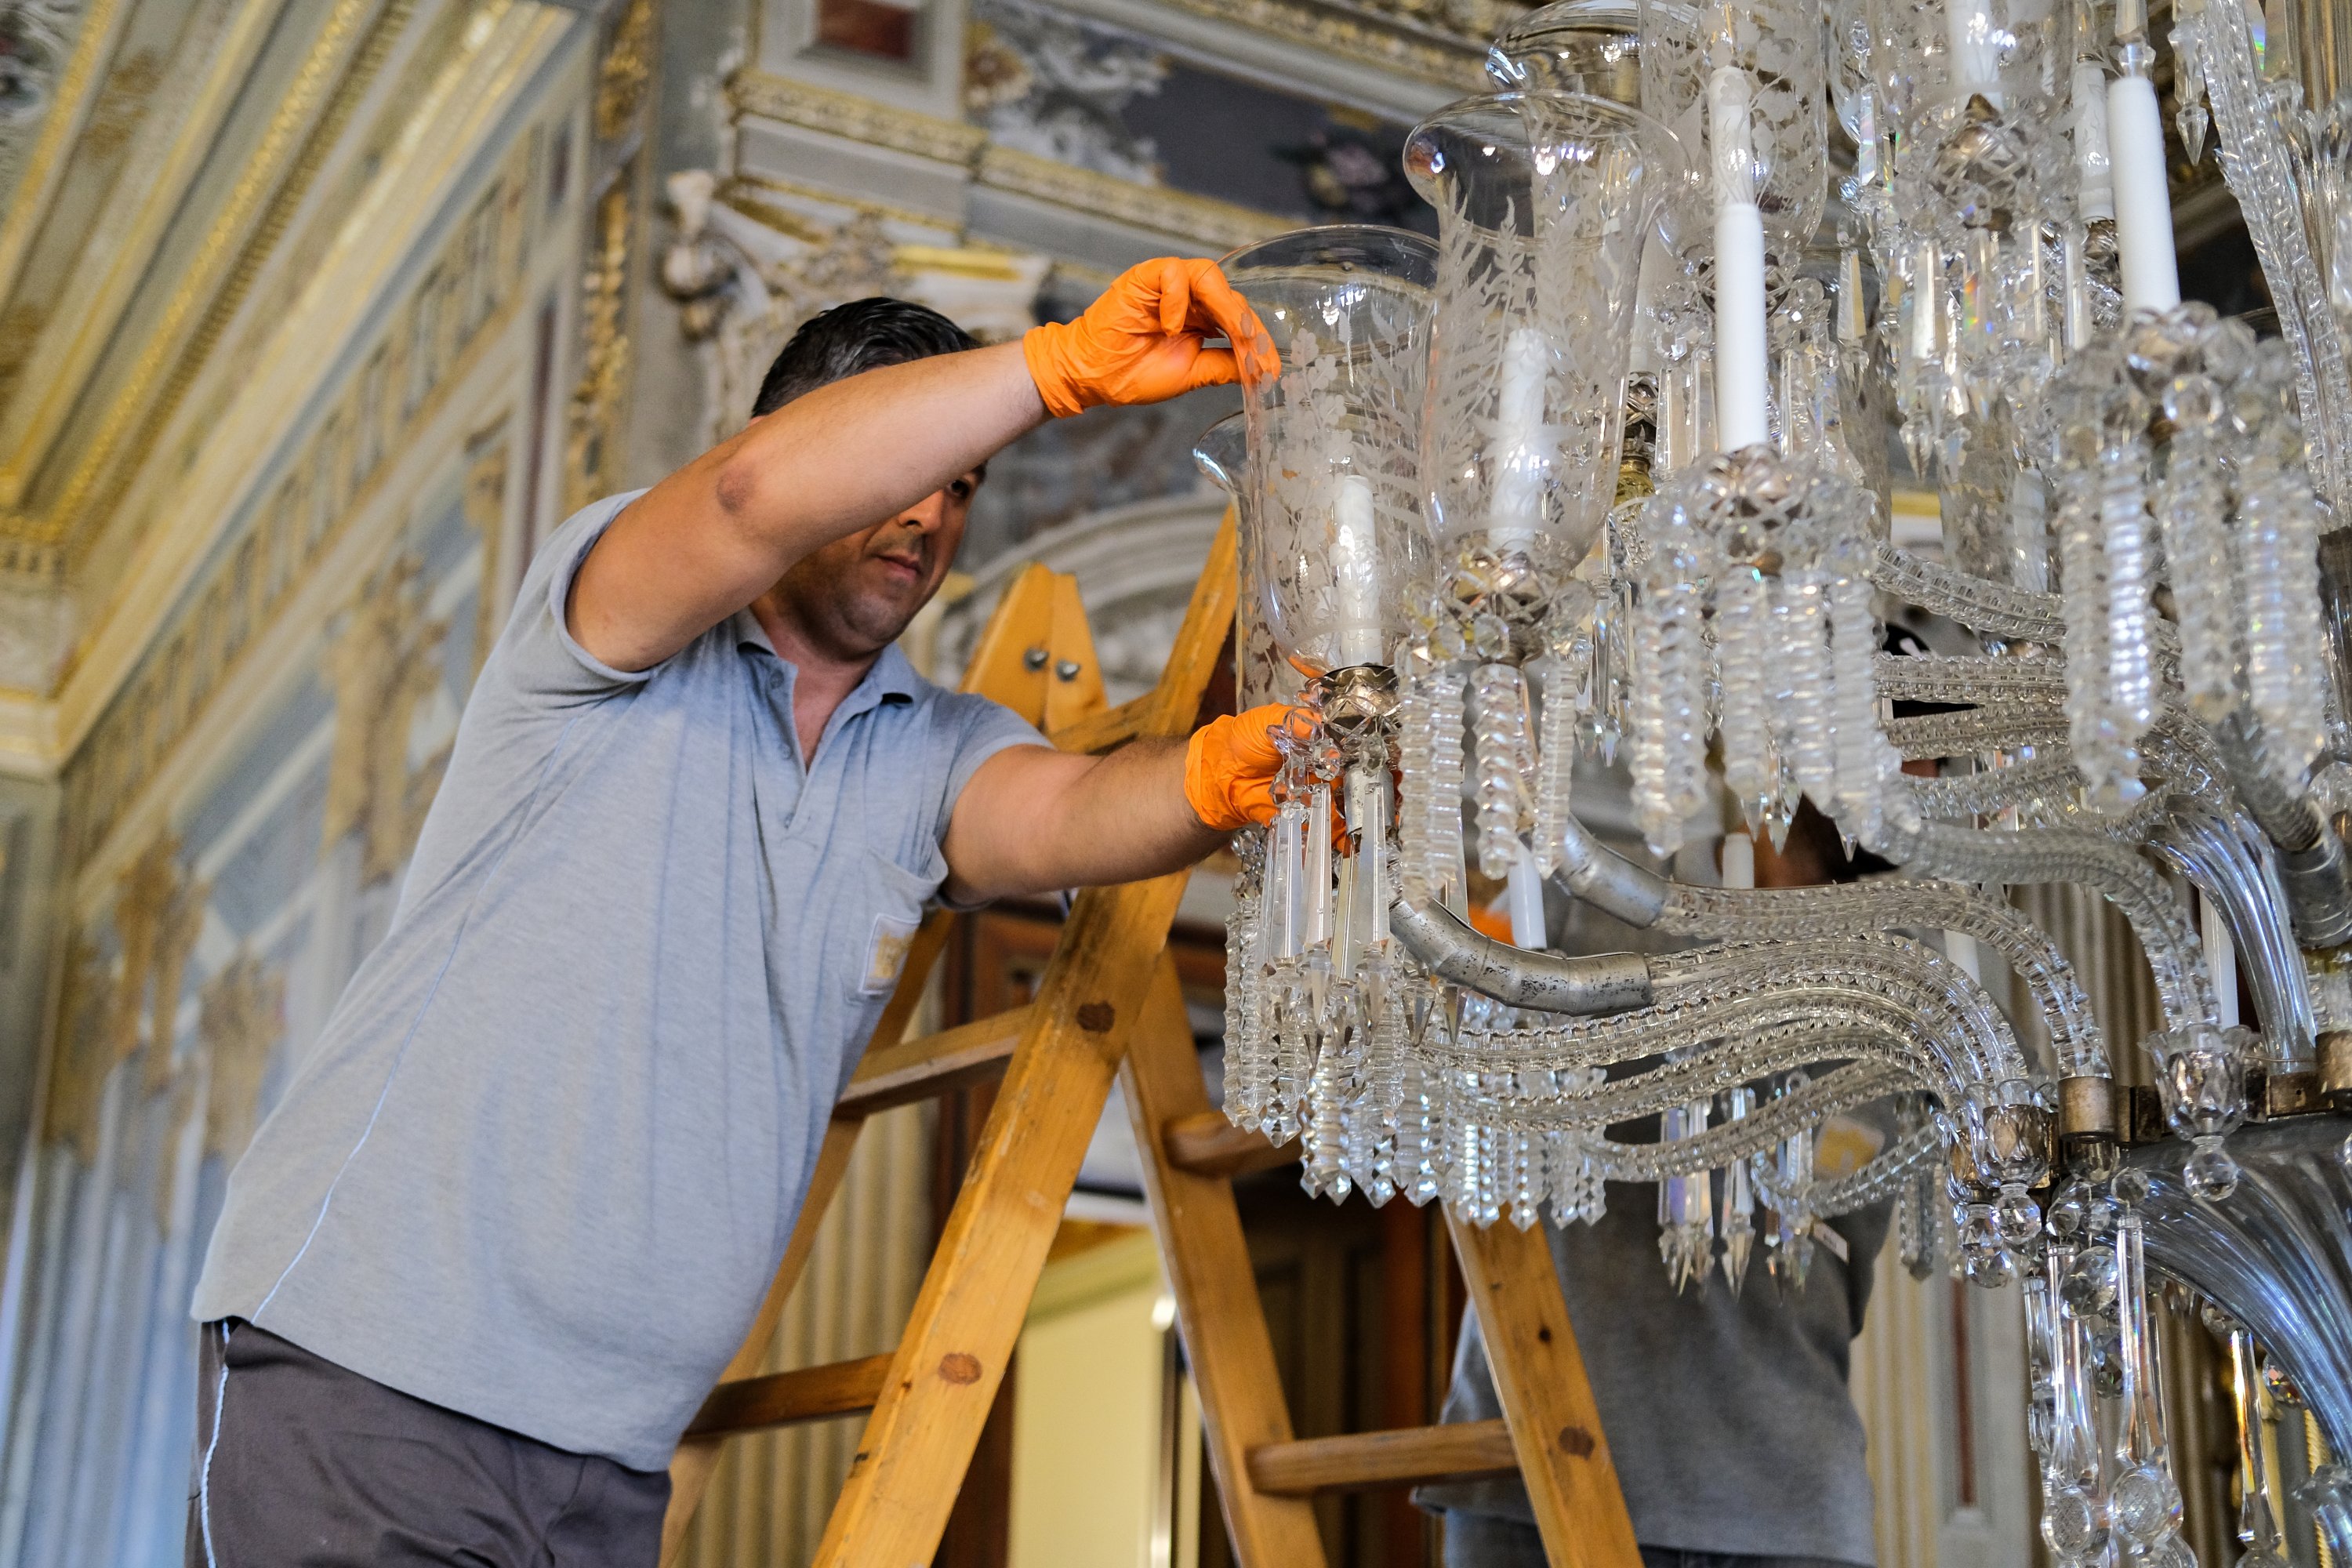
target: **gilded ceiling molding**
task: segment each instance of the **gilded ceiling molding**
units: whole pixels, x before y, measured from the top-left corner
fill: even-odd
[[[64,68],[56,78],[36,140],[13,185],[0,185],[0,297],[4,300],[12,287],[66,168],[68,150],[78,136],[100,85],[103,63],[111,56],[131,0],[94,0],[83,14]]]
[[[381,18],[394,31],[406,18],[411,0],[394,0],[379,13],[379,0],[336,0],[316,40],[184,270],[184,278],[160,311],[132,367],[52,505],[33,524],[33,537],[56,542],[76,533],[87,512],[128,483],[131,466],[117,461],[128,436],[168,418],[171,408],[155,406],[154,394],[173,370],[168,395],[175,397],[201,361],[184,334],[224,318],[201,310],[223,287],[238,288],[275,242],[334,137],[308,135],[323,115],[337,134],[365,83],[348,75],[354,68],[372,71],[388,50],[390,37],[368,24]],[[272,197],[278,198],[276,222],[260,222]]]
[[[982,184],[1191,241],[1222,252],[1297,227],[1297,220],[1159,186],[1142,184],[992,143],[981,152],[976,172]]]
[[[282,668],[289,652],[275,633],[396,466],[398,458],[513,319],[529,264],[533,146],[524,138],[418,276],[413,292],[396,304],[362,371],[348,378],[330,409],[284,462],[273,489],[252,502],[253,520],[173,601],[181,608],[108,702],[63,773],[68,802],[65,862],[78,877],[101,864],[110,841],[225,692],[251,687],[260,672]]]
[[[86,934],[78,930],[68,939],[57,1030],[42,1115],[44,1139],[69,1141],[85,1166],[95,1160],[105,1079],[114,1065],[105,1051],[104,1020],[113,1008],[114,974]]]
[[[979,155],[988,138],[978,127],[939,119],[859,97],[754,70],[737,72],[727,84],[730,102],[738,112],[762,116],[873,145],[950,163],[968,165]]]
[[[51,302],[13,301],[0,316],[0,501],[16,500],[16,488],[68,419],[152,264],[188,190],[199,176],[278,16],[273,6],[245,0],[211,36],[182,43],[181,59],[193,48],[203,48],[202,79],[190,91],[165,99],[164,123],[148,125],[113,187],[115,194],[80,244],[87,266]],[[29,316],[26,342],[12,343],[11,329],[21,316]]]
[[[187,406],[154,437],[113,531],[125,556],[102,581],[95,559],[83,563],[83,631],[54,690],[52,770],[92,732],[121,689],[134,680],[160,626],[169,626],[209,577],[213,558],[257,506],[257,476],[277,469],[304,448],[286,433],[334,408],[350,387],[328,381],[336,355],[378,345],[422,286],[416,266],[464,272],[443,240],[420,253],[421,239],[456,212],[466,235],[488,219],[480,208],[524,202],[520,168],[545,141],[544,119],[478,186],[468,173],[488,135],[513,109],[516,91],[582,32],[575,15],[552,6],[518,4],[414,105],[393,159],[337,229],[335,240],[268,317],[253,321],[258,351],[233,364],[217,355],[191,391]],[[0,748],[11,742],[15,713],[0,702]],[[407,394],[421,400],[442,367],[439,361]]]

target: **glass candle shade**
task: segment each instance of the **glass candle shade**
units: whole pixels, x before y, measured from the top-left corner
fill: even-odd
[[[1353,666],[1387,664],[1412,608],[1427,591],[1428,556],[1415,456],[1437,265],[1435,245],[1423,236],[1370,226],[1334,226],[1292,233],[1233,253],[1221,265],[1270,333],[1283,362],[1280,376],[1244,386],[1247,458],[1241,554],[1247,595],[1256,599],[1283,658],[1305,676]]]
[[[1498,89],[1580,93],[1639,108],[1641,85],[1639,66],[1640,24],[1636,0],[1557,0],[1525,15],[1498,35],[1488,51],[1486,72]]]
[[[1738,129],[1745,133],[1747,187],[1735,195],[1759,208],[1767,258],[1792,270],[1821,222],[1828,195],[1826,64],[1819,7],[1810,0],[1754,0],[1738,5],[1693,5],[1675,0],[1640,0],[1643,110],[1661,121],[1679,139],[1694,167],[1717,176],[1684,182],[1669,212],[1671,237],[1680,253],[1694,261],[1705,256],[1712,243],[1721,171],[1708,91],[1718,72],[1732,67],[1746,76],[1748,89]]]
[[[1407,175],[1440,213],[1440,280],[1420,450],[1431,533],[1449,563],[1467,547],[1555,572],[1572,568],[1585,554],[1613,500],[1635,295],[1643,243],[1660,207],[1662,187],[1683,169],[1675,139],[1636,110],[1592,96],[1512,91],[1456,102],[1414,130],[1405,151]]]

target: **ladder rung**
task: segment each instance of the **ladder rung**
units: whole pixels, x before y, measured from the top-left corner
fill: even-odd
[[[723,1383],[714,1388],[685,1433],[688,1437],[722,1436],[865,1411],[875,1404],[888,1377],[894,1355],[886,1354]]]
[[[1129,701],[1087,716],[1054,731],[1049,738],[1056,750],[1087,754],[1103,752],[1134,739],[1149,718],[1158,694],[1155,689]]]
[[[866,1113],[938,1095],[991,1076],[1005,1063],[1031,1019],[1034,1008],[1026,1005],[969,1024],[867,1052],[838,1103],[838,1110]]]
[[[1162,1141],[1170,1164],[1195,1175],[1228,1177],[1296,1163],[1301,1153],[1297,1140],[1276,1147],[1262,1132],[1246,1131],[1234,1125],[1222,1112],[1213,1110],[1169,1121],[1163,1127]]]
[[[1518,1466],[1507,1422],[1495,1419],[1266,1444],[1248,1451],[1247,1466],[1252,1484],[1262,1493],[1287,1497],[1391,1487],[1444,1479],[1463,1479],[1517,1473]]]

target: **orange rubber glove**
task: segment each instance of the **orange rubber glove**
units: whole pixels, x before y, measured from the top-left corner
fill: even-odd
[[[1026,363],[1049,414],[1061,418],[1099,405],[1154,404],[1198,388],[1278,374],[1278,357],[1260,321],[1212,261],[1164,258],[1139,264],[1124,273],[1075,321],[1033,328],[1022,340]],[[1223,334],[1234,346],[1223,349],[1203,348],[1204,338]]]
[[[1284,760],[1271,735],[1289,723],[1297,710],[1288,705],[1275,702],[1218,719],[1192,733],[1187,747],[1184,777],[1185,798],[1203,825],[1214,831],[1230,832],[1248,825],[1268,823],[1277,812],[1271,787]]]

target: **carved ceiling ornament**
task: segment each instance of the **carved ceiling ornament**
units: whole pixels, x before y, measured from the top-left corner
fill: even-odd
[[[626,301],[635,174],[634,164],[620,171],[595,205],[593,247],[583,282],[582,368],[567,407],[564,512],[568,514],[613,490],[621,458],[622,432],[633,354],[626,329]]]
[[[441,681],[441,649],[449,624],[425,617],[419,562],[405,552],[370,575],[352,601],[328,647],[324,668],[334,697],[335,714],[322,835],[323,847],[330,849],[354,831],[362,836],[362,879],[368,883],[391,876],[406,861],[446,757],[411,769],[408,755],[410,731],[417,706]]]
[[[248,1144],[257,1119],[259,1094],[272,1051],[283,1034],[284,979],[250,952],[241,952],[202,989],[198,1039],[210,1070],[205,1102],[205,1153],[234,1161]]]
[[[0,200],[14,188],[43,117],[53,100],[57,80],[82,23],[84,8],[79,0],[7,0],[0,5]]]

